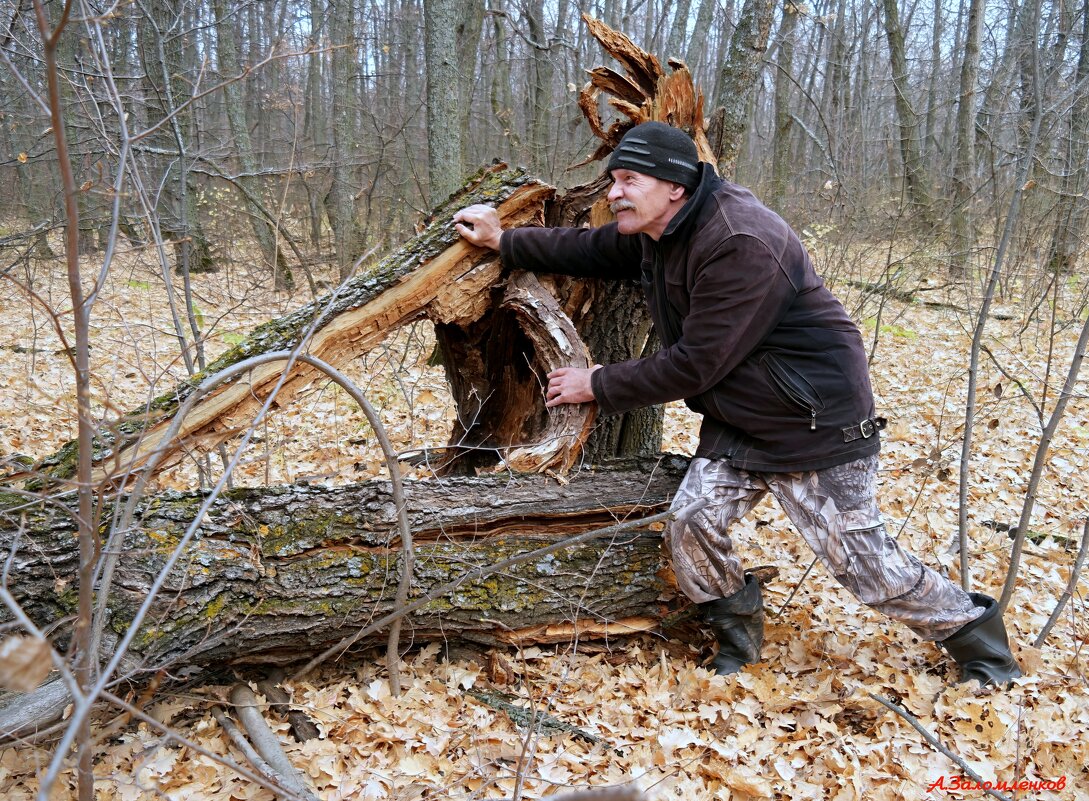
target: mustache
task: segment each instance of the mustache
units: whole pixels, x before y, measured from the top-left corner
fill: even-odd
[[[635,209],[635,204],[628,200],[623,199],[611,203],[609,207],[611,212],[615,214],[623,210],[630,210]]]

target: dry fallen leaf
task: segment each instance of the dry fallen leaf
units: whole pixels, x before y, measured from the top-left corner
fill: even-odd
[[[730,788],[757,798],[772,798],[774,793],[769,782],[757,776],[745,768],[739,768],[729,772],[726,777],[726,782]]]
[[[0,645],[0,687],[19,692],[30,692],[40,685],[51,670],[50,645],[41,638],[25,635],[13,635],[4,640]]]

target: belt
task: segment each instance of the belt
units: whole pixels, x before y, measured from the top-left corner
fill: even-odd
[[[880,417],[876,417],[866,419],[855,425],[849,426],[842,428],[845,443],[853,442],[858,439],[867,439],[875,434],[876,432],[885,428],[887,424],[886,418]]]

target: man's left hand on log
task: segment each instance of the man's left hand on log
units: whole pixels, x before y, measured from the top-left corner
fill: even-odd
[[[591,386],[591,374],[603,365],[596,365],[590,368],[582,368],[568,367],[555,369],[547,375],[549,381],[546,394],[546,407],[552,407],[562,404],[584,403],[594,401],[594,397]]]

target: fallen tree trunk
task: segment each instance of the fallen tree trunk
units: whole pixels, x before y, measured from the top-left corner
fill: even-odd
[[[388,481],[372,481],[340,488],[299,485],[228,491],[216,500],[134,641],[126,671],[154,670],[166,665],[290,662],[313,654],[393,609],[400,544]],[[506,473],[410,483],[405,491],[415,546],[414,599],[464,573],[584,531],[653,514],[666,508],[686,465],[682,458],[664,457],[576,471],[563,483],[548,477]],[[544,642],[654,628],[663,611],[658,534],[645,531],[575,547],[458,589],[452,596],[437,600],[406,619],[404,640],[465,639],[490,644]],[[42,628],[58,623],[73,611],[76,600],[72,581],[78,556],[71,517],[46,503],[12,512],[13,499],[6,498],[0,547],[7,554],[15,547],[12,591],[28,615]],[[203,493],[170,493],[143,500],[125,542],[110,596],[110,628],[122,633],[204,498]]]

